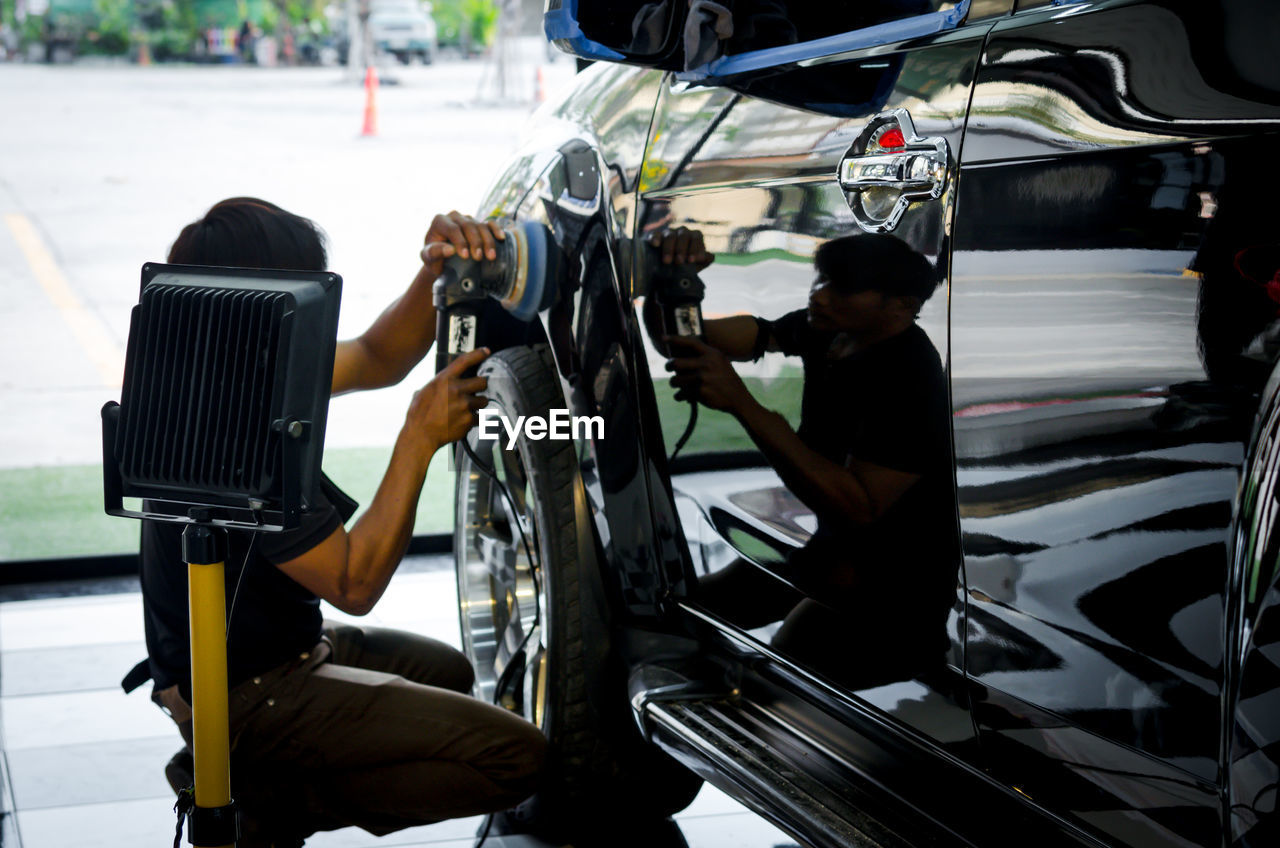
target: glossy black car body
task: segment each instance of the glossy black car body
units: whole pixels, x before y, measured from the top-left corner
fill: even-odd
[[[1269,2],[1133,2],[1037,3],[991,0],[857,18],[844,3],[809,7],[783,41],[683,70],[679,47],[589,68],[566,99],[543,108],[480,211],[546,222],[569,261],[559,300],[529,327],[494,316],[486,329],[491,345],[548,344],[566,409],[605,418],[604,437],[574,444],[577,566],[597,584],[611,626],[608,650],[629,681],[601,687],[597,699],[628,699],[644,738],[811,844],[1280,845],[1280,586],[1275,565],[1280,208],[1269,195],[1280,145],[1280,27]],[[641,314],[654,268],[643,237],[679,226],[700,230],[717,261],[704,270],[703,314],[777,316],[805,305],[818,243],[887,228],[937,267],[940,286],[918,318],[947,368],[957,521],[919,530],[958,538],[947,662],[867,687],[851,672],[878,644],[834,644],[821,662],[775,648],[769,628],[747,631],[698,603],[696,582],[738,558],[773,569],[813,534],[813,512],[782,484],[735,421],[704,410],[687,449],[667,462],[689,409],[674,401]],[[935,193],[904,202],[841,185],[842,161],[864,154],[875,122],[892,122],[944,158]],[[551,2],[549,32],[581,55],[604,56],[605,25],[601,5]],[[772,353],[738,370],[763,401],[796,420],[800,377],[795,365]],[[902,568],[913,568],[910,538],[902,540]]]

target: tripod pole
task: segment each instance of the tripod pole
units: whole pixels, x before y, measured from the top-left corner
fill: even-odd
[[[225,582],[226,530],[211,524],[197,523],[185,527],[182,538],[184,559],[188,565],[191,656],[192,672],[193,750],[195,773],[195,807],[189,816],[189,839],[193,845],[205,848],[231,848],[238,837],[238,826],[230,790]],[[192,515],[198,523],[201,516]]]

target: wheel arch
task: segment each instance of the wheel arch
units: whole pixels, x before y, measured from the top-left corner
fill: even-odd
[[[1228,543],[1229,561],[1224,669],[1226,674],[1222,730],[1223,798],[1228,846],[1274,845],[1280,837],[1280,812],[1276,807],[1280,783],[1280,618],[1280,420],[1280,364],[1273,360],[1271,373],[1262,392],[1239,481]]]

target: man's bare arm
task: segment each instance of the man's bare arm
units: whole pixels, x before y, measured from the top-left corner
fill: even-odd
[[[919,479],[919,475],[853,459],[846,467],[827,459],[804,443],[783,416],[764,407],[752,396],[724,353],[714,346],[694,339],[670,338],[680,355],[668,362],[667,368],[676,372],[670,383],[677,389],[676,399],[695,399],[710,408],[729,412],[737,418],[792,492],[818,515],[832,520],[868,523],[877,519]]]
[[[751,437],[791,491],[820,517],[862,524],[877,521],[921,476],[855,459],[844,467],[824,457],[805,444],[782,415],[767,409],[753,399],[736,414]]]
[[[398,383],[425,357],[434,342],[436,315],[432,293],[432,285],[443,269],[444,260],[452,255],[496,257],[495,241],[505,237],[497,222],[481,223],[455,211],[434,218],[425,238],[421,256],[424,263],[405,292],[390,305],[359,338],[340,342],[336,348],[331,394],[380,388]]]
[[[460,378],[460,374],[482,362],[489,352],[482,348],[459,357],[415,395],[396,443],[388,468],[368,509],[348,532],[340,527],[313,549],[277,566],[299,584],[348,614],[363,615],[370,611],[384,592],[404,554],[412,533],[416,506],[431,458],[440,447],[464,436],[476,420],[476,414],[488,401],[476,395],[488,385],[485,377]]]
[[[729,317],[707,320],[703,325],[707,343],[721,351],[730,359],[736,361],[747,361],[752,359],[757,345],[760,328],[756,318],[748,315],[735,315]],[[771,337],[766,346],[765,350],[777,350],[776,346]]]

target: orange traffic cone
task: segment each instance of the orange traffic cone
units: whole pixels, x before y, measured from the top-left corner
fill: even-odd
[[[362,133],[362,137],[372,137],[377,135],[377,116],[376,93],[378,82],[377,72],[373,65],[368,65],[366,72],[364,85],[366,92],[366,101]]]
[[[546,102],[545,80],[543,68],[540,64],[536,70],[535,102],[539,104]]]

